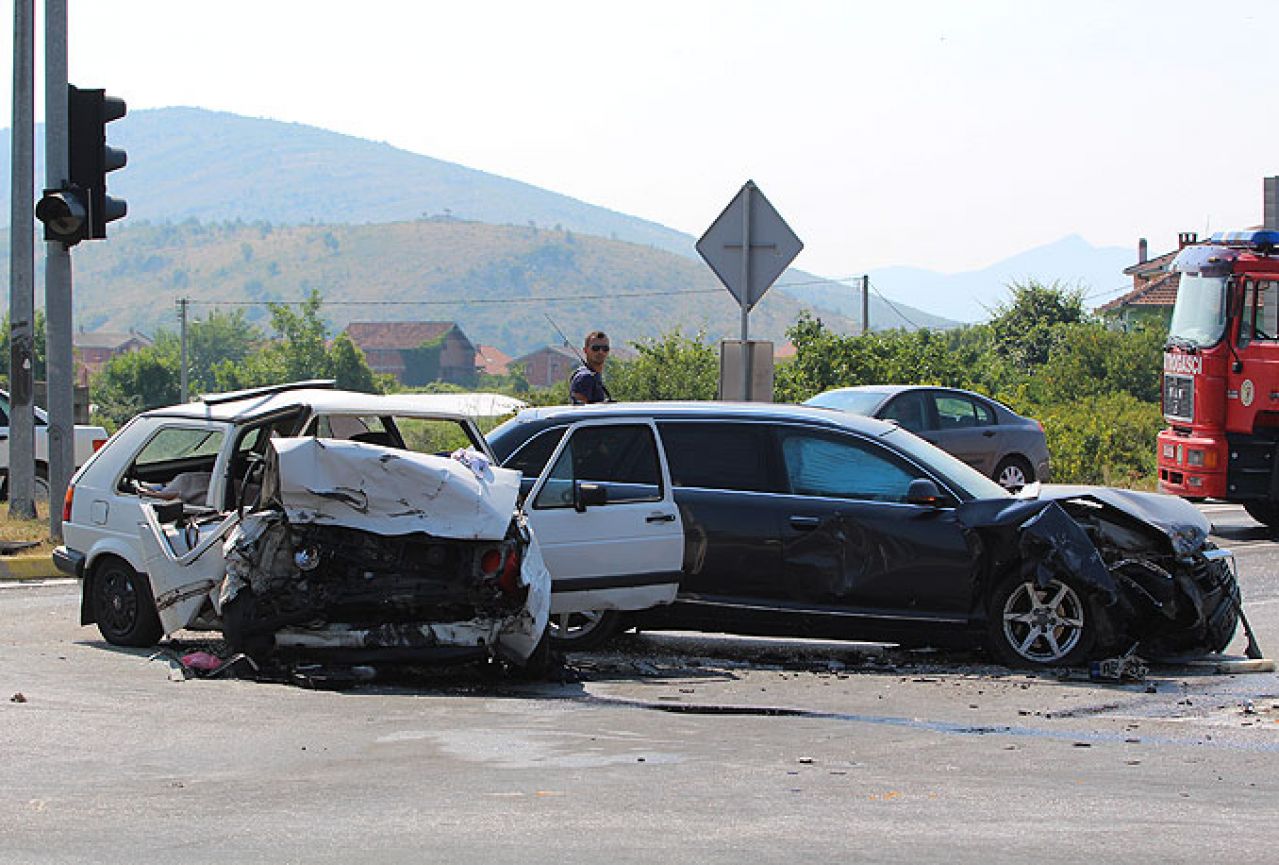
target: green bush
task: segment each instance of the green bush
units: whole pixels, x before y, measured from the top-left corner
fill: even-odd
[[[1154,489],[1156,465],[1155,437],[1164,424],[1159,405],[1141,401],[1126,393],[1111,393],[1040,408],[1037,416],[1044,426],[1052,462],[1052,481],[1058,483],[1094,484],[1150,489]]]

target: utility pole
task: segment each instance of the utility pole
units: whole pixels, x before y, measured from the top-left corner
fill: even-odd
[[[10,346],[8,488],[10,516],[19,519],[35,519],[35,463],[33,398],[35,339],[34,314],[34,0],[14,0],[13,101],[11,138],[10,295]]]
[[[58,240],[45,243],[46,257],[46,292],[49,444],[50,533],[56,539],[62,539],[61,504],[74,469],[74,426],[72,320],[73,315],[71,258],[69,247]],[[67,0],[46,0],[45,43],[46,189],[66,189],[69,183]]]
[[[188,400],[188,368],[187,313],[189,298],[183,297],[176,300],[176,304],[178,308],[180,321],[180,402],[185,404]]]
[[[861,305],[862,336],[868,335],[870,331],[869,316],[869,274],[864,274],[862,278]]]

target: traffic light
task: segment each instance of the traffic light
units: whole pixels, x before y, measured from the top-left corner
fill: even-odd
[[[36,205],[35,214],[38,220],[44,224],[44,241],[59,241],[69,247],[86,238],[88,229],[88,198],[84,191],[79,189],[44,190],[44,195]]]
[[[126,166],[127,156],[124,150],[108,146],[106,142],[106,125],[125,116],[127,107],[123,99],[106,96],[103,89],[83,89],[68,85],[68,133],[69,175],[73,196],[77,187],[87,207],[87,224],[83,239],[106,239],[106,223],[124,217],[127,213],[127,202],[107,195],[107,173]]]

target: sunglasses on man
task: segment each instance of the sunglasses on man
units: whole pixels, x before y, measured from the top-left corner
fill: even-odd
[[[610,351],[610,346],[606,345],[591,345],[589,350],[600,352],[606,352],[606,353]]]

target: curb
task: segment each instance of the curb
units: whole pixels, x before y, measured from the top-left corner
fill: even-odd
[[[51,556],[47,554],[29,555],[0,556],[0,581],[13,580],[37,580],[61,578],[66,576],[54,564]]]

